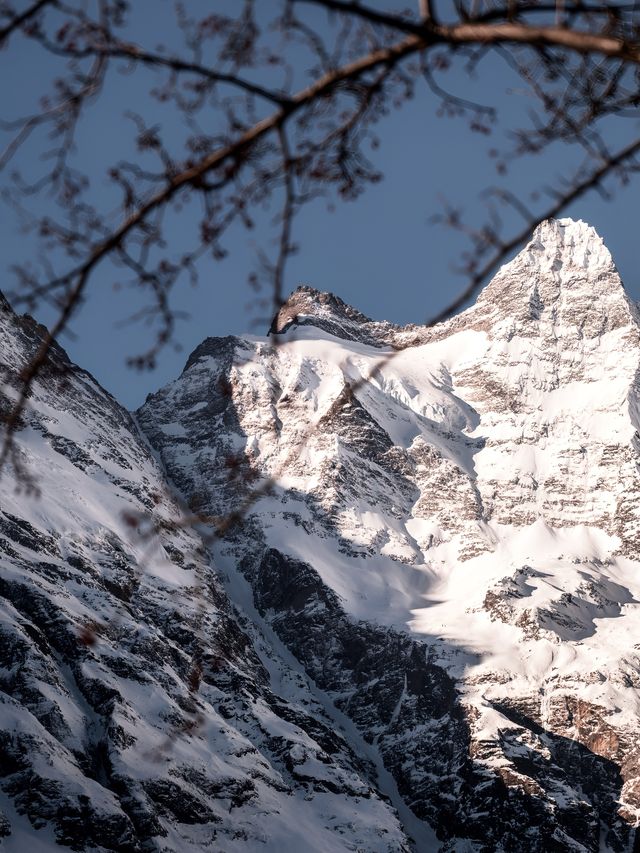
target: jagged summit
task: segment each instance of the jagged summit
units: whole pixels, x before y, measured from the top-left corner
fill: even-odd
[[[536,227],[528,244],[508,263],[501,267],[493,281],[502,281],[507,274],[519,273],[536,274],[552,280],[568,283],[574,286],[580,283],[587,285],[591,277],[605,273],[616,274],[619,288],[623,289],[613,259],[602,238],[593,227],[582,220],[565,219],[548,219]],[[491,282],[483,292],[491,291]]]
[[[502,267],[481,293],[475,305],[457,320],[478,328],[480,323],[496,337],[521,334],[527,337],[552,335],[555,339],[596,338],[608,331],[627,326],[635,326],[635,310],[626,293],[610,253],[594,228],[581,220],[551,219],[540,224],[535,230],[530,241],[514,259]]]
[[[355,340],[377,347],[394,346],[394,339],[397,333],[402,331],[401,327],[388,322],[374,321],[330,292],[323,292],[303,284],[292,293],[272,321],[269,334],[284,334],[294,326],[312,325],[345,340]]]
[[[269,334],[286,334],[292,327],[314,326],[344,340],[354,340],[377,347],[403,348],[423,344],[448,334],[454,329],[482,327],[500,336],[505,327],[512,330],[513,322],[528,336],[539,333],[546,326],[568,330],[569,334],[590,336],[631,324],[634,311],[625,292],[611,255],[595,229],[584,221],[564,218],[546,220],[535,229],[530,241],[513,260],[503,266],[479,295],[476,304],[452,320],[435,328],[414,324],[403,326],[371,319],[333,294],[303,285],[293,292],[273,320]]]
[[[372,323],[371,319],[330,292],[320,291],[307,285],[300,285],[289,297],[272,322],[270,333],[278,334],[284,332],[294,322],[304,322],[306,317],[321,318],[326,317],[339,318],[358,323]]]
[[[517,257],[521,264],[537,267],[544,271],[556,272],[563,268],[575,268],[591,271],[615,271],[615,266],[612,257],[595,228],[582,220],[574,220],[570,218],[544,220],[534,231],[531,241]]]

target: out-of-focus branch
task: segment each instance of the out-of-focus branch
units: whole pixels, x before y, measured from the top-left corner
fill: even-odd
[[[581,54],[594,53],[620,59],[640,65],[640,44],[637,37],[628,39],[611,37],[604,32],[599,33],[586,30],[570,29],[560,26],[535,26],[526,22],[508,21],[494,24],[481,21],[473,21],[449,25],[441,25],[428,20],[423,23],[416,23],[403,17],[382,13],[350,0],[296,0],[296,2],[311,3],[335,11],[356,16],[373,23],[420,37],[424,40],[423,47],[434,44],[464,45],[524,44],[534,47],[561,47]]]
[[[10,17],[9,22],[0,28],[0,49],[3,47],[10,36],[14,32],[33,18],[42,10],[48,6],[57,6],[57,0],[38,0],[34,3],[23,12]],[[0,4],[0,12],[6,15],[5,3]]]
[[[51,290],[63,286],[69,288],[62,311],[51,332],[45,336],[35,358],[22,372],[22,390],[14,409],[7,419],[3,446],[0,452],[0,471],[10,452],[13,436],[29,398],[32,384],[46,360],[55,338],[63,332],[81,299],[93,272],[100,262],[121,246],[131,232],[146,221],[150,214],[169,203],[181,189],[191,186],[196,188],[205,176],[229,160],[246,154],[252,145],[272,131],[282,128],[283,123],[309,102],[329,94],[345,80],[355,80],[362,74],[381,65],[391,66],[407,55],[417,50],[420,40],[415,37],[409,37],[394,45],[376,51],[339,69],[329,72],[291,98],[287,105],[255,125],[230,144],[207,155],[193,166],[172,176],[164,188],[142,204],[105,239],[94,247],[84,262],[48,283]]]
[[[280,125],[278,129],[278,136],[282,154],[284,189],[284,202],[282,214],[281,230],[278,255],[273,278],[273,314],[278,313],[284,301],[283,295],[284,277],[284,272],[286,261],[292,251],[291,240],[291,234],[295,200],[293,166],[289,144],[284,126]]]
[[[306,52],[313,81],[294,92],[290,80],[301,79],[284,60],[286,86],[268,85],[273,76],[258,77],[258,69],[281,62],[273,53],[265,59],[256,45],[258,29],[247,4],[235,19],[214,13],[196,21],[188,18],[183,4],[177,14],[187,47],[167,54],[118,38],[113,22],[121,19],[123,4],[101,0],[99,20],[91,20],[87,5],[40,0],[2,29],[19,30],[53,56],[67,60],[67,76],[59,78],[41,112],[2,126],[13,134],[0,157],[0,169],[13,159],[35,129],[45,126],[54,140],[54,165],[43,178],[17,184],[25,196],[53,186],[60,190],[61,222],[36,216],[43,247],[62,251],[68,269],[54,274],[52,261],[45,257],[45,282],[27,270],[21,280],[28,298],[48,298],[61,312],[31,364],[22,369],[23,388],[7,428],[9,443],[55,337],[65,330],[97,267],[113,257],[155,299],[153,311],[162,324],[157,345],[141,363],[153,363],[157,349],[170,338],[174,318],[169,302],[170,289],[183,271],[193,276],[195,261],[207,246],[215,259],[225,255],[219,238],[236,219],[251,227],[250,210],[284,188],[276,261],[267,264],[276,310],[283,300],[285,263],[290,253],[293,217],[303,202],[332,189],[351,199],[380,177],[367,156],[373,122],[411,97],[422,75],[445,113],[471,116],[470,129],[488,134],[495,115],[493,108],[451,93],[436,78],[454,57],[466,56],[470,66],[490,48],[500,52],[540,104],[532,132],[516,134],[513,156],[534,152],[557,140],[581,143],[589,163],[572,184],[566,184],[542,216],[525,216],[526,226],[514,238],[502,241],[492,227],[466,230],[475,250],[474,261],[466,270],[468,286],[430,322],[445,320],[460,308],[540,220],[552,216],[617,170],[629,168],[638,145],[635,141],[611,157],[595,122],[636,104],[640,38],[634,9],[623,3],[599,7],[578,3],[565,8],[560,25],[553,23],[556,4],[528,0],[480,11],[459,3],[454,23],[440,23],[430,3],[420,2],[418,18],[381,11],[351,0],[290,0],[273,25]],[[156,71],[162,84],[152,91],[159,103],[171,102],[190,130],[180,151],[159,128],[134,115],[140,161],[115,163],[108,175],[122,199],[118,220],[95,211],[83,198],[83,174],[76,179],[67,167],[67,154],[72,150],[77,122],[89,98],[100,92],[110,60],[124,60],[130,73],[142,67]],[[205,211],[196,248],[182,254],[181,261],[156,257],[165,247],[162,225],[165,210],[194,196],[201,199]],[[293,14],[306,3],[322,7],[340,19],[334,47],[312,25]],[[56,9],[55,23],[26,25],[48,3]],[[212,60],[205,48],[218,44]],[[0,454],[0,467],[7,457],[6,445]],[[264,117],[265,103],[276,107]],[[51,252],[60,267],[60,253]]]
[[[200,180],[208,173],[219,167],[226,161],[241,154],[268,133],[282,126],[282,123],[306,104],[329,93],[345,80],[355,79],[361,74],[382,64],[391,65],[417,49],[415,38],[409,38],[389,48],[384,48],[333,72],[329,73],[291,98],[286,107],[259,122],[226,147],[215,151],[203,158],[195,165],[175,175],[162,190],[143,204],[133,213],[104,241],[94,248],[89,258],[82,264],[50,283],[53,287],[77,277],[87,277],[104,257],[117,247],[130,232],[160,206],[170,201],[181,189],[190,185],[197,187]]]
[[[61,47],[52,44],[46,45],[51,52],[61,56],[80,59],[97,56],[113,59],[125,59],[151,67],[164,68],[180,73],[191,73],[212,83],[226,84],[239,89],[285,108],[290,104],[286,93],[272,90],[244,78],[238,74],[221,72],[200,63],[187,61],[183,59],[146,50],[135,44],[123,42],[109,43],[98,43],[83,48]]]

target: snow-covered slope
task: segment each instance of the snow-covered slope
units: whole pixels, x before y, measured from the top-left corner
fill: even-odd
[[[378,780],[374,762],[354,728],[348,741],[337,727],[331,704],[316,690],[289,651],[252,624],[250,606],[239,616],[221,586],[220,575],[197,532],[182,528],[183,510],[169,494],[164,474],[132,418],[86,373],[72,365],[58,347],[36,384],[27,415],[16,437],[18,451],[0,480],[0,849],[20,853],[67,848],[79,851],[302,851],[409,851],[409,842],[392,805],[379,793],[378,784],[402,806],[391,778]],[[44,331],[28,318],[18,318],[0,296],[0,355],[3,410],[10,409],[18,372],[35,350]],[[25,490],[25,473],[34,475],[40,498]]]
[[[269,337],[207,339],[192,353],[181,376],[158,392],[132,418],[59,348],[38,381],[16,441],[17,451],[0,487],[0,850],[159,851],[477,851],[632,851],[640,815],[640,437],[640,326],[607,250],[589,225],[564,219],[542,224],[521,254],[499,272],[472,308],[437,328],[401,327],[369,319],[331,294],[300,287],[274,319]],[[18,372],[38,346],[43,330],[0,300],[1,407],[9,410]],[[40,498],[13,486],[19,472],[34,473]]]
[[[520,850],[625,850],[633,847],[640,806],[639,736],[640,628],[638,381],[640,334],[637,317],[601,238],[585,223],[562,220],[543,223],[517,258],[502,268],[471,309],[434,329],[375,323],[332,296],[301,287],[273,321],[271,337],[208,339],[192,354],[181,377],[148,399],[137,418],[174,482],[194,511],[221,519],[245,506],[243,517],[216,546],[216,560],[234,578],[239,570],[252,587],[255,607],[316,683],[377,750],[414,813],[434,826],[445,849]],[[271,478],[272,486],[246,509],[246,495]]]

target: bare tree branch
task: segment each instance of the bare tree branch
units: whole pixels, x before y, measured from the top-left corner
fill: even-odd
[[[0,50],[11,35],[11,34],[17,30],[37,15],[42,10],[48,6],[53,6],[57,5],[57,0],[38,0],[21,13],[11,16],[11,10],[5,2],[0,5],[0,14],[4,17],[10,17],[9,23],[0,28]]]
[[[39,371],[46,362],[55,336],[65,332],[99,265],[111,260],[150,296],[151,305],[135,311],[132,317],[160,323],[154,346],[131,362],[142,367],[153,366],[158,350],[171,339],[177,315],[169,297],[181,274],[195,280],[197,261],[209,251],[215,260],[226,255],[223,237],[234,221],[253,228],[252,210],[283,191],[275,261],[259,249],[276,307],[284,300],[286,262],[293,250],[291,235],[295,215],[305,202],[331,191],[349,200],[381,177],[367,153],[376,142],[373,125],[414,96],[417,84],[425,79],[442,112],[466,116],[471,130],[489,134],[496,120],[496,108],[448,91],[440,76],[454,59],[462,58],[469,73],[489,50],[500,53],[537,103],[528,128],[514,128],[511,147],[493,154],[499,174],[515,158],[538,152],[559,140],[582,146],[587,161],[581,171],[560,186],[547,210],[537,212],[517,203],[526,225],[514,238],[501,239],[492,223],[468,229],[453,215],[446,221],[466,234],[475,254],[466,268],[467,287],[429,323],[445,320],[458,310],[539,221],[555,214],[589,190],[608,191],[607,176],[617,173],[625,180],[634,170],[635,140],[612,155],[602,121],[634,113],[639,103],[637,69],[640,62],[640,23],[635,6],[570,4],[556,21],[557,3],[516,0],[504,6],[458,5],[452,22],[442,24],[429,3],[420,1],[416,16],[381,11],[351,0],[287,0],[271,22],[283,41],[280,49],[264,41],[251,4],[244,4],[234,17],[213,12],[190,18],[188,3],[177,6],[177,28],[184,38],[185,48],[152,49],[117,35],[127,6],[115,0],[100,0],[95,18],[90,5],[73,1],[40,0],[20,15],[0,6],[8,22],[0,32],[0,41],[15,31],[41,48],[52,61],[67,63],[35,113],[0,124],[0,131],[10,134],[0,155],[0,171],[19,160],[26,144],[41,140],[45,174],[17,172],[7,196],[36,232],[40,242],[43,275],[26,264],[19,269],[18,303],[32,306],[42,299],[58,307],[59,316],[30,365],[23,366],[21,394],[9,419],[0,460],[1,467]],[[154,73],[152,96],[158,106],[169,103],[184,127],[177,144],[157,124],[129,111],[134,123],[136,155],[111,165],[107,178],[121,199],[117,213],[101,211],[93,204],[86,174],[75,169],[71,158],[79,124],[89,105],[99,104],[108,70],[120,59],[131,74],[143,68]],[[193,199],[200,200],[203,216],[190,246],[171,258],[164,233],[166,214]],[[338,21],[336,31],[323,32],[296,13],[310,4],[328,10]],[[53,192],[59,216],[38,211],[30,216],[23,200],[42,197]],[[491,197],[514,204],[507,190],[495,187]],[[308,65],[295,67],[300,50]],[[51,14],[37,16],[48,5]],[[276,108],[264,116],[266,104]]]
[[[175,56],[168,56],[143,49],[136,44],[121,42],[114,44],[96,44],[80,49],[47,45],[48,49],[57,55],[81,59],[98,55],[112,59],[124,59],[140,63],[151,67],[166,68],[176,72],[188,72],[214,83],[226,84],[285,108],[290,104],[286,93],[268,89],[237,74],[220,72],[196,62],[190,62]]]
[[[626,40],[584,30],[567,29],[561,26],[543,27],[514,21],[495,24],[474,21],[451,25],[439,25],[428,20],[419,24],[398,16],[381,13],[355,2],[344,0],[295,0],[295,2],[311,3],[331,10],[351,14],[373,23],[389,27],[396,31],[409,33],[421,38],[423,48],[435,44],[463,45],[524,44],[531,46],[562,47],[581,54],[594,53],[620,59],[636,64],[640,63],[640,44],[637,38]]]

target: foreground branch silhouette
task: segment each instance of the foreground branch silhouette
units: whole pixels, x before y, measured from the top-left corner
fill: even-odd
[[[43,302],[56,308],[57,319],[30,361],[21,368],[21,385],[5,417],[0,469],[13,454],[13,438],[28,403],[31,386],[46,363],[54,340],[68,329],[79,306],[89,298],[96,268],[109,264],[145,295],[145,307],[132,318],[156,324],[153,346],[130,357],[132,367],[153,368],[159,351],[173,341],[178,310],[171,302],[176,283],[186,276],[195,282],[201,259],[225,257],[224,238],[233,223],[254,227],[254,209],[266,203],[275,205],[275,258],[270,259],[271,234],[261,244],[252,284],[270,295],[270,315],[278,312],[286,289],[286,262],[296,248],[292,236],[297,213],[318,195],[353,200],[382,177],[369,152],[377,146],[376,124],[393,120],[393,111],[424,90],[436,95],[442,111],[467,117],[470,132],[489,133],[497,118],[493,109],[446,89],[446,69],[456,61],[472,71],[485,54],[495,52],[526,86],[537,104],[532,128],[513,127],[512,146],[492,153],[497,175],[505,173],[515,159],[567,140],[580,145],[583,162],[548,191],[549,201],[530,208],[503,187],[487,183],[487,219],[470,223],[450,205],[437,219],[467,236],[469,248],[461,270],[466,280],[457,296],[427,323],[444,321],[464,305],[537,224],[592,189],[608,194],[635,175],[640,141],[630,133],[622,146],[610,133],[609,119],[635,116],[639,102],[640,13],[629,3],[563,5],[545,2],[459,2],[453,6],[418,2],[413,14],[342,0],[283,0],[266,8],[247,0],[231,16],[207,11],[193,1],[175,7],[178,45],[155,47],[153,38],[136,38],[132,5],[123,0],[0,2],[0,6],[0,58],[6,62],[26,44],[38,50],[59,76],[44,81],[38,110],[1,122],[0,176],[5,179],[4,197],[29,224],[39,260],[19,265],[10,298],[16,307],[35,311]],[[105,210],[73,155],[80,127],[100,106],[113,70],[152,77],[153,116],[144,118],[138,99],[122,106],[132,128],[130,157],[113,161],[107,175],[119,205]],[[198,206],[198,222],[188,246],[174,245],[167,219],[186,206]],[[522,218],[522,226],[504,234],[500,209],[506,207]],[[158,116],[177,124],[178,133],[161,133]],[[33,144],[43,153],[40,164],[32,161]]]

